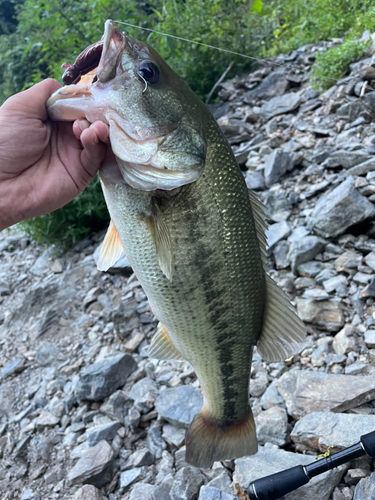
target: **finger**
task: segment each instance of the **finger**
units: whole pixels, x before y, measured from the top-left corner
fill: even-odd
[[[44,121],[47,119],[47,113],[45,103],[52,94],[62,86],[54,79],[47,79],[36,84],[32,87],[9,98],[3,105],[4,109],[15,114],[20,114],[24,117],[28,115],[32,118]]]
[[[106,144],[110,144],[109,135],[109,126],[103,122],[101,121],[95,121],[90,125],[90,129],[94,132],[99,140]]]
[[[105,157],[106,147],[103,143],[99,141],[98,135],[96,134],[95,130],[90,127],[90,128],[83,131],[80,138],[83,148],[81,155],[81,161],[83,166],[89,175],[93,177],[99,169],[104,158]]]
[[[90,127],[90,122],[89,122],[85,119],[79,119],[81,120],[76,120],[73,124],[73,132],[76,138],[79,139],[80,139],[82,132]]]

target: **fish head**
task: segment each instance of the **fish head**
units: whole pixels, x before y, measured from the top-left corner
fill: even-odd
[[[97,67],[82,76],[76,84],[63,87],[56,91],[48,100],[46,104],[49,117],[54,120],[68,121],[85,118],[90,122],[101,120],[109,125],[111,146],[123,180],[133,188],[146,191],[161,189],[169,191],[197,180],[203,171],[206,157],[206,147],[204,122],[208,114],[207,108],[178,75],[172,70],[155,50],[145,43],[134,39],[121,32],[112,21],[106,20],[102,49],[97,51]],[[82,55],[79,68],[84,73],[85,61]],[[94,57],[91,53],[90,66]]]

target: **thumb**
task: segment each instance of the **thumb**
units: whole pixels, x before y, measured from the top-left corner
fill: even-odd
[[[44,121],[48,118],[45,104],[49,97],[62,86],[55,80],[50,78],[36,84],[30,88],[12,96],[6,100],[2,107],[4,111],[6,111],[16,115],[20,114],[24,117],[28,118],[39,119]]]

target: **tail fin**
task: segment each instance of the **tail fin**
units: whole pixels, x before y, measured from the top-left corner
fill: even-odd
[[[198,413],[195,417],[186,435],[186,461],[192,465],[203,468],[207,468],[211,467],[214,461],[227,460],[255,454],[258,449],[255,424],[251,409],[249,408],[248,413],[244,419],[237,423],[228,425],[218,423],[203,412]]]

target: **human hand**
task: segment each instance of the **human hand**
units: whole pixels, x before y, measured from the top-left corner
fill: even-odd
[[[27,218],[51,212],[61,207],[73,199],[91,182],[102,163],[107,149],[105,143],[109,143],[108,126],[99,121],[90,124],[87,120],[76,120],[74,124],[66,122],[54,122],[48,119],[45,104],[50,95],[61,86],[56,80],[47,79],[24,91],[9,98],[0,108],[0,231],[5,228]]]

